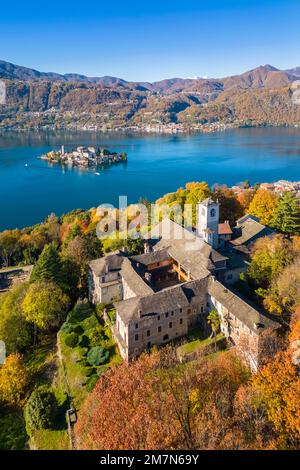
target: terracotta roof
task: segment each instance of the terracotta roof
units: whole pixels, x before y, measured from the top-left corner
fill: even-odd
[[[221,235],[232,234],[232,230],[229,224],[227,223],[220,223],[218,226],[218,234]]]

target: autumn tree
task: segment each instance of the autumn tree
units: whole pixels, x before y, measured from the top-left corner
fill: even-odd
[[[290,330],[289,339],[290,343],[294,343],[292,342],[300,340],[300,303],[296,308],[294,312],[292,313],[290,321]],[[299,354],[299,358],[300,360],[300,356]]]
[[[26,232],[21,235],[19,241],[21,252],[21,257],[22,261],[26,264],[34,264],[38,258],[47,242],[46,234],[41,230],[37,226],[33,230],[28,233]]]
[[[5,362],[0,369],[0,401],[6,405],[14,407],[19,407],[23,405],[27,393],[30,380],[30,375],[28,370],[24,364],[22,356],[17,353],[8,356]]]
[[[284,448],[289,447],[294,448],[298,448],[300,443],[300,377],[298,367],[292,363],[291,356],[288,350],[277,354],[275,358],[259,371],[253,380],[253,388],[256,393],[256,400],[257,406],[261,406],[265,408],[268,418],[273,424],[275,429],[278,434],[278,441],[277,446]]]
[[[243,429],[243,434],[247,437],[256,436],[258,448],[267,449],[298,449],[300,442],[300,376],[299,372],[300,356],[300,309],[296,309],[292,318],[290,334],[284,348],[280,347],[280,351],[275,356],[269,357],[264,366],[254,375],[250,381],[241,387],[236,395],[234,404],[236,417],[240,423],[239,428]],[[281,336],[276,335],[281,343]]]
[[[0,340],[5,342],[7,355],[8,354],[22,351],[28,347],[32,341],[31,326],[24,318],[22,310],[22,303],[25,296],[27,288],[28,288],[27,283],[23,283],[14,287],[1,298],[0,309]]]
[[[272,192],[261,188],[257,190],[249,207],[249,213],[258,218],[262,224],[266,225],[270,225],[274,218],[278,203],[278,197]]]
[[[69,298],[58,286],[50,282],[41,281],[33,283],[30,286],[23,301],[22,306],[23,312],[26,320],[33,323],[38,329],[44,330],[48,330],[53,327],[57,327],[63,319],[66,313],[69,303]]]
[[[248,211],[253,198],[255,193],[253,189],[246,189],[242,191],[237,195],[237,199],[243,210],[243,211],[245,215]]]
[[[0,233],[0,259],[2,259],[4,266],[10,266],[14,253],[17,251],[18,247],[18,243],[20,236],[20,231],[18,230],[7,230]]]
[[[77,236],[73,239],[67,244],[65,246],[63,250],[63,257],[68,258],[72,260],[84,271],[88,262],[93,259],[98,258],[102,256],[102,246],[95,233],[95,235],[91,233],[84,236]]]
[[[297,257],[293,263],[287,265],[277,278],[275,278],[264,300],[264,306],[272,313],[281,315],[288,320],[295,309],[300,302],[300,291],[299,287],[300,283],[300,257]]]
[[[55,214],[51,214],[47,219],[45,224],[47,232],[47,237],[50,242],[54,242],[55,244],[59,245],[61,241],[61,226],[59,222],[59,219]]]
[[[86,399],[80,411],[75,431],[79,448],[84,449],[189,449],[230,448],[234,445],[238,448],[245,447],[242,439],[237,443],[233,444],[235,437],[233,430],[236,422],[233,410],[234,398],[239,386],[247,382],[249,375],[247,371],[233,354],[221,355],[212,361],[200,356],[196,362],[185,367],[180,366],[177,361],[175,351],[170,348],[165,348],[158,352],[143,356],[131,364],[125,364],[109,371],[100,378],[94,390]]]
[[[239,219],[243,214],[243,209],[239,201],[234,193],[231,189],[225,188],[217,188],[214,193],[214,199],[219,201],[220,207],[220,221],[223,222],[228,220],[231,226],[234,226],[237,219]]]
[[[255,281],[255,283],[261,287],[268,287],[276,276],[280,274],[284,268],[293,258],[291,244],[280,235],[277,235],[273,237],[264,237],[256,241],[251,254],[251,260],[248,272],[249,276]]]
[[[162,205],[166,205],[172,207],[177,205],[183,210],[185,204],[191,204],[192,208],[192,224],[196,225],[197,213],[197,204],[208,197],[211,196],[211,192],[207,183],[205,182],[191,182],[186,184],[185,188],[180,188],[175,192],[167,194],[157,200],[155,204]],[[171,213],[171,218],[175,217]]]
[[[185,204],[191,204],[192,206],[192,222],[195,227],[197,220],[197,204],[205,199],[211,195],[211,192],[206,182],[193,182],[191,183],[187,183],[186,186],[187,193],[185,201]]]

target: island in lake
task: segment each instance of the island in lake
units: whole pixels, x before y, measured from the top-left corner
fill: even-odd
[[[98,149],[92,146],[87,147],[83,146],[79,146],[76,150],[72,150],[68,152],[65,151],[64,145],[62,145],[60,150],[53,150],[44,155],[38,158],[46,160],[52,163],[56,163],[64,165],[83,167],[95,167],[99,165],[111,164],[116,163],[127,161],[127,154],[124,152],[120,153],[112,152],[107,149],[98,147]]]

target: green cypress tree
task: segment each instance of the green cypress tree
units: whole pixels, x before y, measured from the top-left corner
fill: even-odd
[[[289,235],[294,235],[299,234],[300,228],[300,218],[299,201],[291,191],[286,191],[280,198],[278,206],[275,213],[272,225],[273,227],[282,232]]]
[[[57,285],[61,285],[63,281],[62,264],[57,248],[56,243],[51,243],[45,246],[32,272],[31,279],[32,282],[39,281],[48,281],[56,283]]]
[[[55,417],[57,413],[57,403],[56,398],[53,392],[45,388],[41,388],[33,391],[26,405],[24,410],[24,414],[26,425],[26,429],[29,435],[31,436],[35,430],[44,429],[48,429],[52,427],[54,423]]]

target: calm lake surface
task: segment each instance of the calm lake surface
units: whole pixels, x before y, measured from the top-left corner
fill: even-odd
[[[91,208],[103,203],[118,204],[118,195],[127,195],[129,203],[138,201],[139,197],[146,197],[152,201],[164,194],[174,190],[190,181],[206,181],[210,184],[219,183],[231,185],[250,178],[251,183],[277,180],[283,178],[291,180],[300,180],[300,129],[238,129],[220,133],[186,136],[165,136],[114,134],[105,134],[86,132],[36,132],[20,133],[8,132],[0,134],[0,229],[22,227],[40,222],[48,215],[53,212],[58,215],[76,208]],[[59,166],[51,166],[46,162],[36,159],[42,154],[54,148],[58,149],[63,143],[68,150],[79,145],[100,145],[116,151],[127,151],[129,161],[98,170],[101,175],[96,175],[94,170],[64,169]]]

